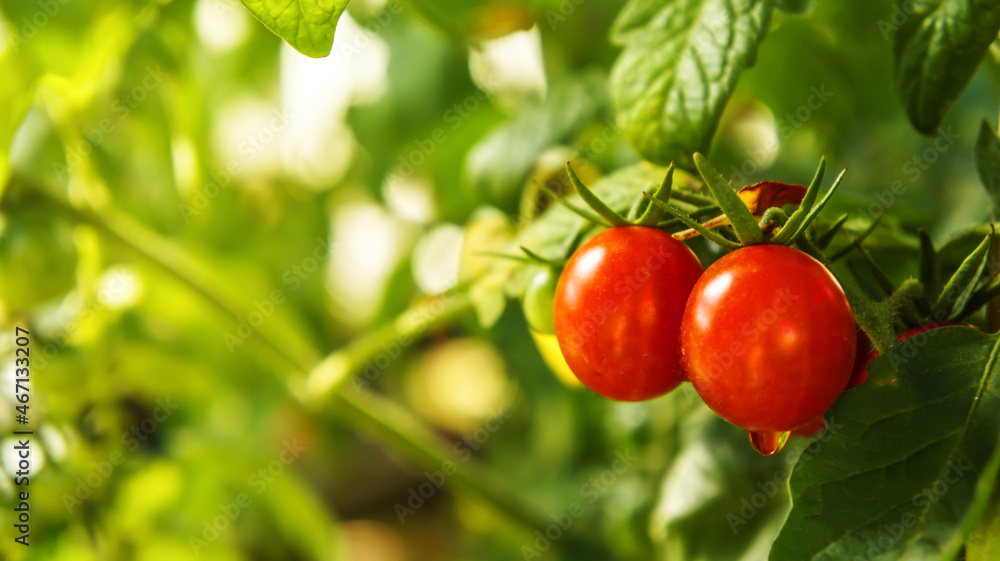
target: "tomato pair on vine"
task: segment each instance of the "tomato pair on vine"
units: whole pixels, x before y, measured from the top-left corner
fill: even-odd
[[[784,433],[816,422],[844,390],[853,370],[856,342],[854,317],[840,284],[822,263],[787,244],[806,241],[801,235],[831,195],[816,203],[824,167],[822,163],[809,189],[780,185],[786,203],[789,192],[798,193],[799,208],[789,216],[775,207],[761,208],[756,216],[740,196],[699,154],[694,159],[724,216],[702,224],[670,203],[672,167],[662,185],[651,196],[642,218],[629,220],[607,207],[568,170],[576,190],[609,229],[596,235],[573,252],[560,277],[553,301],[555,334],[567,363],[582,383],[604,397],[627,401],[645,400],[664,394],[688,379],[709,407],[734,424],[758,433]],[[693,230],[733,251],[704,271],[696,255],[679,239],[690,236],[669,233],[655,227],[666,212]],[[709,229],[708,224],[732,229],[728,236]]]

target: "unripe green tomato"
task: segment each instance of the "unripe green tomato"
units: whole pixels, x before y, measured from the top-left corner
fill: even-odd
[[[572,389],[583,388],[582,384],[571,370],[562,353],[555,335],[539,333],[530,328],[529,330],[544,361],[549,368],[564,385]]]
[[[554,334],[554,297],[558,279],[558,273],[547,267],[539,270],[531,279],[525,289],[522,301],[525,316],[530,327],[538,333],[549,334]]]

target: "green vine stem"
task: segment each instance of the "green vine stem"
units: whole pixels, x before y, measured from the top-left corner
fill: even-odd
[[[456,290],[443,306],[435,306],[432,298],[407,311],[392,323],[357,339],[320,360],[319,353],[303,344],[295,344],[273,333],[266,322],[254,332],[273,355],[296,370],[298,375],[286,377],[290,395],[301,405],[313,411],[321,411],[320,405],[331,400],[331,413],[361,428],[400,451],[423,468],[438,469],[447,461],[457,466],[453,478],[457,486],[473,494],[528,533],[548,525],[551,521],[521,500],[516,490],[472,460],[464,461],[452,456],[431,429],[420,420],[400,407],[361,388],[348,389],[341,384],[386,342],[420,334],[430,326],[448,322],[472,306],[465,290]],[[110,210],[80,209],[43,188],[19,177],[10,182],[47,201],[51,207],[73,221],[90,225],[103,235],[114,240],[183,283],[228,317],[240,317],[249,310],[240,297],[227,289],[228,285],[170,241],[151,231],[129,217]],[[564,548],[601,548],[586,538],[571,532],[565,539]],[[322,391],[316,396],[308,392],[309,386],[318,386]]]
[[[381,352],[385,343],[410,341],[417,338],[433,327],[448,323],[471,308],[472,300],[467,289],[461,287],[418,303],[389,323],[356,338],[341,348],[332,352],[308,370],[305,386],[293,389],[301,402],[314,409],[320,407],[333,395],[340,390],[351,376],[361,372],[367,360]],[[359,374],[353,387],[358,388],[370,386],[371,380]]]

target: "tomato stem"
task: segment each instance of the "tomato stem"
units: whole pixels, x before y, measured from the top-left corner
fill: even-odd
[[[648,193],[644,194],[649,199],[652,204],[662,207],[665,211],[673,216],[681,222],[697,232],[707,239],[719,245],[728,249],[738,249],[742,245],[727,239],[698,222],[679,209],[669,204],[656,199]],[[681,239],[678,234],[674,234],[675,238]]]
[[[834,238],[841,230],[849,217],[848,213],[844,213],[833,223],[827,231],[819,235],[813,240],[815,244],[819,249],[824,250],[827,248]]]
[[[551,197],[570,211],[590,222],[606,227],[610,227],[613,225],[602,218],[585,209],[580,208],[570,202],[564,197],[543,184],[539,186]]]
[[[856,239],[859,243],[862,242],[876,229],[885,213],[881,213],[876,216],[865,230],[855,238],[852,238],[852,243],[850,243],[845,247],[839,250],[829,257],[830,262],[834,262],[842,258],[850,253],[854,249],[853,240]]]

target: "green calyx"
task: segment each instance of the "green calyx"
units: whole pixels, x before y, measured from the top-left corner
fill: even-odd
[[[792,246],[803,236],[842,182],[844,172],[840,174],[826,193],[819,197],[827,161],[822,159],[808,188],[765,182],[780,189],[804,190],[800,197],[776,196],[769,192],[739,192],[699,153],[695,153],[692,159],[712,197],[674,187],[674,163],[669,166],[661,183],[650,191],[644,191],[635,199],[628,212],[613,209],[581,181],[570,165],[566,165],[567,177],[587,207],[579,206],[547,188],[542,187],[555,200],[590,223],[606,227],[639,226],[669,229],[685,226],[689,229],[672,234],[679,239],[686,239],[699,235],[729,250],[762,243],[773,243]],[[841,230],[847,219],[845,214],[818,239],[820,248],[825,248]],[[790,215],[776,205],[795,202],[799,205]],[[703,217],[713,217],[703,223]]]

